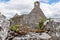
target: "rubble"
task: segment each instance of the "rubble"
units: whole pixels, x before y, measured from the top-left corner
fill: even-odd
[[[5,39],[7,36],[10,24],[10,23],[6,18],[5,16],[0,13],[0,40],[5,40]]]

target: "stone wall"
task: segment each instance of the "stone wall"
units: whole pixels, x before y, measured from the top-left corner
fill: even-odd
[[[14,25],[19,24],[23,24],[28,26],[32,28],[36,27],[38,23],[40,20],[40,19],[45,18],[46,18],[44,14],[40,8],[40,7],[39,3],[40,4],[37,0],[34,4],[35,5],[31,12],[29,14],[25,14],[20,16],[14,16],[12,19],[12,21],[11,26],[13,24]],[[36,4],[37,4],[37,5],[36,6]]]

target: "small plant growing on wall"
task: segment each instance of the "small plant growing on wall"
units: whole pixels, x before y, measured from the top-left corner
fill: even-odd
[[[37,27],[34,28],[37,29],[41,29],[43,27],[43,23],[47,20],[45,19],[41,19],[39,22]]]
[[[15,26],[11,26],[10,29],[10,30],[14,31],[18,31],[17,30],[19,27],[19,25],[13,25]]]
[[[15,32],[21,35],[23,35],[27,34],[28,30],[28,27],[25,25],[21,25],[23,24],[19,25],[15,25],[10,27],[10,30]]]

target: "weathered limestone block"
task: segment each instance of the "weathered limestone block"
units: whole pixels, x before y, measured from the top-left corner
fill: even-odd
[[[9,28],[10,23],[6,18],[4,15],[0,14],[0,36],[2,40],[6,40],[5,39],[7,36]]]
[[[30,34],[20,37],[16,37],[12,39],[15,40],[48,40],[52,37],[48,35],[49,34],[43,33],[41,35],[38,33],[30,33]]]

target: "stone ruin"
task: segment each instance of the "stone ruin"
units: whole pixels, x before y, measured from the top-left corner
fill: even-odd
[[[40,5],[39,1],[35,1],[37,2],[34,2],[34,7],[30,13],[29,14],[19,15],[16,14],[12,19],[11,17],[11,25],[17,25],[15,24],[20,25],[21,24],[26,25],[31,28],[33,28],[37,26],[39,21],[43,18],[46,18],[40,7]]]
[[[34,33],[30,32],[26,35],[20,37],[18,36],[14,37],[13,40],[60,40],[60,30],[59,32],[60,28],[58,27],[59,26],[55,27],[55,22],[52,20],[48,21],[48,20],[44,23],[48,23],[48,25],[44,24],[46,25],[45,29],[49,31],[48,32],[38,33]],[[57,29],[56,30],[56,28],[57,28]]]
[[[37,27],[37,25],[41,18],[46,18],[40,7],[40,4],[37,0],[34,4],[34,8],[32,10],[29,14],[19,15],[16,14],[12,19],[11,17],[11,25],[16,25],[17,24],[18,25],[23,24],[28,26],[32,28],[34,28],[36,25]],[[33,33],[29,33],[26,35],[21,37],[17,37],[19,36],[13,38],[13,40],[30,40],[28,39],[35,40],[60,40],[60,31],[58,30],[60,30],[59,26],[58,28],[56,24],[55,26],[55,22],[51,20],[52,21],[49,21],[45,28],[45,29],[49,31],[50,32],[38,33],[39,34]]]
[[[54,21],[48,21],[50,22],[46,25],[45,29],[49,31],[50,32],[38,33],[33,33],[29,32],[27,35],[19,36],[13,36],[9,34],[11,33],[8,33],[9,29],[10,23],[6,18],[4,15],[0,14],[0,40],[60,40],[60,26],[56,27],[58,26],[54,26],[56,25]],[[41,10],[39,6],[39,2],[38,1],[34,3],[34,9],[29,13],[31,14],[19,16],[17,15],[13,18],[12,19],[11,25],[21,24],[21,23],[29,26],[32,27],[31,25],[33,24],[33,27],[38,23],[41,18],[46,18]],[[16,34],[15,32],[14,34]],[[46,21],[46,23],[47,23],[47,22]],[[35,23],[35,24],[34,25],[34,23]],[[8,36],[9,36],[9,37],[8,38]],[[12,38],[14,39],[11,39]]]

